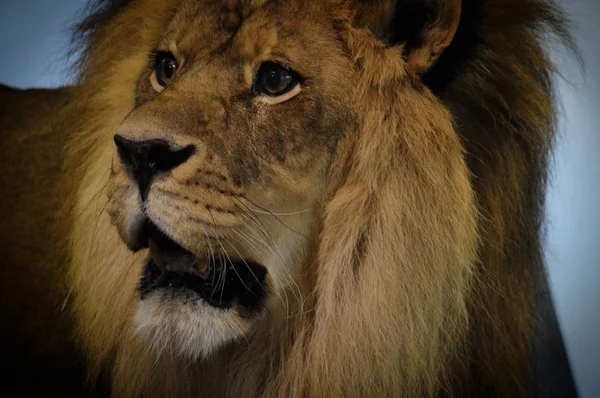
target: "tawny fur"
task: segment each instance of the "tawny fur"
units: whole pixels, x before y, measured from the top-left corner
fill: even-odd
[[[450,47],[447,54],[404,56],[402,46],[386,46],[372,22],[363,20],[356,1],[290,1],[336,35],[334,51],[318,54],[325,60],[342,60],[321,74],[352,73],[330,87],[329,101],[352,116],[346,132],[328,154],[322,185],[306,187],[315,198],[308,224],[299,216],[290,221],[310,233],[301,250],[288,258],[293,284],[282,286],[261,318],[250,325],[240,325],[240,336],[212,353],[192,360],[169,349],[157,353],[136,331],[137,287],[147,253],[130,253],[110,219],[105,189],[114,171],[115,153],[112,137],[136,106],[135,87],[148,61],[148,56],[180,7],[189,7],[188,0],[144,0],[133,2],[117,1],[84,24],[87,40],[78,88],[71,90],[69,105],[61,106],[55,117],[68,137],[58,181],[63,202],[49,210],[56,214],[57,235],[51,242],[68,242],[68,249],[55,255],[69,266],[56,268],[61,285],[53,309],[60,300],[64,315],[75,322],[74,342],[85,357],[90,386],[106,377],[113,396],[439,396],[524,395],[533,333],[533,281],[544,277],[540,253],[539,234],[546,159],[553,138],[554,116],[549,77],[552,68],[539,41],[544,29],[562,29],[560,15],[542,1],[487,0],[475,5],[482,18],[471,32],[458,29],[455,40],[460,46],[466,35],[476,35],[477,43],[457,68],[449,58],[457,49]],[[245,27],[264,47],[283,39],[258,26]],[[289,175],[274,166],[273,173],[293,186],[309,177]],[[302,48],[309,30],[285,33]],[[242,43],[238,51],[243,55],[268,49]],[[183,113],[203,99],[187,98],[182,101]],[[243,6],[258,10],[270,2],[249,1]],[[454,68],[451,78],[440,78],[438,68]],[[267,222],[274,235],[286,231]],[[475,7],[469,0],[462,10]]]

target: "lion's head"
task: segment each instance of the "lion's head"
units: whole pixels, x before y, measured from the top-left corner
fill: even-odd
[[[477,223],[482,207],[477,206],[465,147],[449,105],[432,87],[447,79],[431,71],[443,58],[461,26],[461,0],[417,2],[338,0],[264,1],[141,0],[112,2],[83,25],[90,45],[84,57],[80,93],[86,108],[82,132],[73,139],[71,150],[82,174],[73,219],[71,275],[81,338],[97,371],[108,363],[116,394],[217,394],[244,395],[251,391],[268,395],[370,394],[375,393],[434,394],[453,377],[451,370],[466,344],[470,324],[468,309],[480,235]]]
[[[467,174],[460,145],[447,112],[427,91],[418,89],[414,69],[422,68],[415,54],[404,63],[398,48],[387,48],[364,28],[369,21],[354,22],[366,12],[321,2],[185,2],[177,8],[171,21],[163,29],[135,83],[135,106],[115,133],[116,148],[107,190],[109,198],[107,210],[125,243],[134,251],[150,247],[148,259],[142,273],[135,319],[136,330],[157,346],[168,344],[176,351],[195,359],[247,334],[271,305],[289,305],[289,300],[305,300],[308,291],[297,290],[320,249],[323,256],[352,255],[332,261],[331,267],[351,266],[360,274],[361,262],[398,250],[397,236],[377,236],[361,229],[370,228],[365,223],[395,223],[371,227],[397,230],[406,215],[394,215],[400,205],[418,209],[438,183],[450,211],[438,203],[436,211],[448,224],[437,233],[460,237],[442,273],[452,270],[462,281],[455,288],[462,291],[472,259],[474,227]],[[405,198],[417,181],[402,181],[397,172],[416,173],[413,159],[437,162],[446,175],[431,180],[425,175],[418,179],[426,192],[415,191]],[[399,58],[389,70],[374,72],[368,63],[371,57]],[[443,47],[457,26],[451,22],[436,43],[422,45]],[[441,16],[455,21],[460,11],[458,3]],[[392,214],[379,220],[375,213],[378,206]],[[388,259],[390,268],[397,267],[403,256]],[[326,238],[332,246],[345,245],[324,251]],[[326,216],[337,219],[329,227]]]
[[[129,114],[115,136],[119,155],[109,185],[111,214],[124,239],[133,250],[149,246],[152,257],[140,286],[141,298],[136,317],[138,330],[152,340],[169,338],[174,348],[194,357],[213,352],[219,345],[244,336],[272,300],[301,299],[297,284],[302,264],[308,261],[310,238],[319,232],[318,215],[332,181],[329,171],[339,140],[357,124],[349,97],[354,95],[348,76],[354,72],[351,64],[335,41],[335,33],[323,14],[323,23],[312,21],[315,12],[302,11],[299,3],[263,4],[187,2],[178,8],[149,56],[146,67],[136,82],[136,108]],[[289,14],[298,14],[298,18],[286,19]]]

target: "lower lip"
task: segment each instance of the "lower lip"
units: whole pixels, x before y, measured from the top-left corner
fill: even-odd
[[[214,261],[209,261],[207,276],[203,277],[193,274],[167,271],[162,273],[152,258],[147,262],[139,287],[140,300],[142,300],[154,293],[176,293],[172,297],[176,298],[179,291],[188,298],[191,293],[215,308],[227,309],[233,307],[238,307],[241,313],[248,316],[253,316],[262,311],[267,293],[266,282],[267,268],[253,262],[237,261],[232,263],[229,259],[218,259]]]

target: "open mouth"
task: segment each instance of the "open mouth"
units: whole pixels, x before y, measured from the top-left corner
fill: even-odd
[[[208,304],[215,307],[225,309],[237,306],[242,314],[249,316],[259,314],[264,306],[264,300],[267,293],[265,281],[267,272],[265,267],[254,262],[243,259],[232,259],[224,253],[216,253],[205,258],[196,256],[171,239],[150,221],[146,221],[140,235],[141,245],[149,248],[150,256],[144,270],[139,287],[139,293],[142,300],[154,292],[160,292],[175,297],[195,298],[204,300]]]

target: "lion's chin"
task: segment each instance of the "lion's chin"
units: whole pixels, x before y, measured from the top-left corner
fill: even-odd
[[[178,244],[152,223],[147,222],[143,234],[143,239],[149,247],[150,256],[144,268],[138,289],[139,301],[135,319],[137,334],[150,344],[159,355],[166,352],[195,359],[207,356],[226,343],[241,337],[247,332],[251,322],[264,311],[267,292],[267,271],[264,266],[245,259],[233,259],[225,254],[212,253],[208,256],[196,256]]]
[[[139,302],[134,321],[137,335],[141,337],[150,347],[154,354],[158,356],[169,354],[194,360],[203,359],[210,355],[226,344],[241,338],[248,332],[251,320],[241,317],[235,308],[223,309],[214,307],[201,300],[192,292],[155,292]]]

